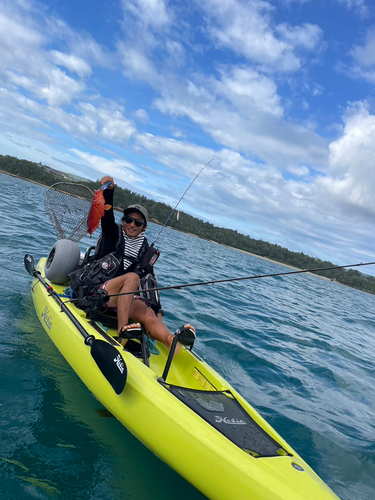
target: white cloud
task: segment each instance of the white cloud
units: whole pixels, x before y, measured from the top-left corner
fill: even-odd
[[[136,129],[132,121],[125,118],[124,113],[124,108],[113,102],[104,103],[96,107],[89,103],[80,102],[79,107],[82,114],[82,118],[93,125],[98,134],[105,140],[122,143],[124,141],[128,141],[132,135],[136,133]]]
[[[279,0],[283,3],[289,6],[294,2],[303,4],[304,3],[311,1],[309,0]]]
[[[138,146],[144,148],[156,160],[175,171],[182,171],[188,174],[195,172],[196,166],[200,164],[203,165],[217,154],[215,150],[199,146],[189,142],[184,142],[170,138],[167,138],[147,133],[145,134],[138,134],[136,138],[136,142]]]
[[[358,102],[349,107],[345,116],[343,132],[340,138],[330,144],[330,167],[329,176],[320,179],[319,181],[336,201],[335,206],[339,205],[346,206],[347,210],[356,211],[364,217],[373,217],[375,213],[375,207],[373,202],[375,187],[375,115],[371,114],[366,103]]]
[[[168,53],[172,55],[174,60],[179,60],[184,57],[185,51],[183,45],[175,40],[167,39],[166,44],[166,48]]]
[[[167,8],[166,2],[162,0],[122,0],[122,5],[125,12],[129,11],[133,16],[137,18],[140,23],[155,29],[160,29],[168,26],[171,22],[172,17],[170,12]]]
[[[47,69],[41,70],[38,80],[34,78],[14,72],[7,72],[8,80],[16,86],[33,93],[38,99],[45,100],[52,106],[59,106],[69,104],[86,86],[82,83],[74,80],[58,69],[45,68]]]
[[[142,49],[123,42],[119,42],[117,47],[121,58],[124,69],[124,73],[127,77],[132,78],[145,80],[147,82],[151,85],[155,84],[156,82],[160,80],[157,70],[152,61]]]
[[[205,15],[213,21],[207,25],[207,33],[219,46],[228,48],[259,64],[274,65],[280,63],[280,69],[291,71],[299,68],[299,60],[289,53],[285,54],[288,50],[287,44],[276,38],[272,32],[268,15],[272,8],[269,2],[251,1],[244,4],[237,0],[204,0],[201,5],[205,10]]]
[[[4,99],[0,100],[0,108],[9,119],[3,124],[7,129],[24,130],[27,135],[38,135],[50,141],[40,129],[48,130],[51,126],[56,127],[72,138],[78,138],[87,141],[94,141],[96,147],[107,140],[123,145],[137,132],[134,123],[124,116],[125,109],[116,103],[111,101],[96,103],[96,107],[90,102],[81,101],[69,112],[59,107],[48,105],[35,101],[16,92],[2,88],[0,96]],[[35,129],[29,127],[33,122]]]
[[[295,54],[295,49],[299,47],[309,50],[314,49],[321,40],[322,30],[317,26],[305,22],[302,26],[292,26],[285,24],[274,27],[272,23],[271,13],[274,8],[269,2],[257,0],[251,0],[245,3],[238,0],[205,0],[202,4],[207,18],[211,20],[207,25],[207,34],[221,47],[226,47],[269,70],[276,70],[288,72],[298,70],[301,66],[300,58]]]
[[[124,39],[118,45],[126,77],[146,81],[160,96],[153,101],[156,108],[164,114],[190,119],[212,137],[218,145],[239,150],[280,166],[303,163],[313,163],[317,169],[324,170],[327,157],[325,141],[318,137],[309,123],[296,126],[289,122],[283,122],[284,110],[275,81],[246,64],[217,67],[219,77],[190,72],[177,76],[176,67],[160,61],[161,54],[168,53],[168,47],[173,46],[173,57],[178,56],[183,50],[180,41],[172,40],[171,35],[177,36],[172,21],[167,36],[162,30],[154,37],[150,37],[146,24],[142,24],[137,14],[135,24],[127,29]],[[312,49],[320,42],[321,30],[309,23],[295,27],[287,25],[279,26],[279,34],[273,29],[270,14],[273,8],[269,3],[253,0],[245,4],[236,0],[216,1],[206,0],[203,5],[207,30],[222,28],[223,37],[232,32],[233,37],[228,38],[228,48],[237,51],[258,51],[259,66],[285,67],[293,60],[297,61],[294,49]]]
[[[147,112],[143,109],[139,109],[133,112],[133,116],[134,118],[142,123],[148,123],[149,119],[149,116]]]
[[[47,10],[37,4],[24,2],[19,9],[18,4],[5,1],[0,7],[0,77],[9,88],[9,83],[23,91],[31,92],[38,100],[46,100],[50,106],[62,106],[68,104],[81,95],[85,88],[85,83],[66,74],[60,67],[65,68],[81,77],[89,75],[91,71],[89,63],[77,53],[86,52],[92,57],[95,45],[89,36],[83,37],[76,34],[63,22],[55,17],[47,15]],[[66,52],[55,50],[47,50],[53,36],[63,40],[71,48]],[[97,57],[101,51],[96,50]]]
[[[287,42],[293,47],[303,47],[309,50],[314,49],[320,42],[322,38],[323,32],[319,26],[308,23],[303,23],[303,25],[294,27],[289,24],[285,23],[277,26],[276,30],[286,42]]]
[[[40,33],[34,25],[28,21],[27,16],[24,21],[18,13],[9,12],[5,5],[0,6],[0,67],[3,71],[9,68],[18,68],[22,71],[26,71],[34,74],[42,65],[43,58],[39,52],[41,46],[46,40],[45,35]]]
[[[89,75],[92,71],[88,63],[81,58],[71,54],[66,54],[55,50],[51,50],[50,53],[55,64],[64,66],[71,71],[75,72],[81,77]]]
[[[375,84],[375,69],[368,68],[358,64],[349,65],[345,64],[340,61],[336,66],[337,71],[352,79],[363,80],[373,85]]]
[[[132,184],[136,182],[141,182],[141,179],[134,174],[136,170],[133,164],[123,159],[119,160],[110,157],[110,159],[89,154],[89,153],[72,148],[70,151],[92,168],[104,175],[110,175],[117,179],[123,180],[124,182]]]
[[[322,86],[315,82],[313,85],[312,94],[314,97],[322,94],[324,90],[324,88]]]
[[[85,85],[74,80],[58,69],[52,69],[44,72],[45,78],[45,82],[42,83],[39,92],[34,88],[34,94],[42,99],[46,99],[51,106],[59,106],[70,103],[85,87]]]
[[[287,170],[292,174],[298,177],[301,177],[306,176],[310,174],[310,171],[308,167],[303,165],[299,166],[289,166]]]
[[[45,37],[42,33],[38,33],[36,29],[32,25],[28,27],[28,23],[21,22],[23,21],[19,14],[12,16],[3,5],[3,12],[0,11],[0,25],[1,41],[2,47],[7,48],[13,47],[17,53],[18,45],[24,46],[27,45],[33,47],[41,45],[45,39]]]
[[[339,3],[342,4],[348,9],[356,11],[360,16],[365,17],[368,15],[368,9],[366,0],[338,0]]]
[[[179,129],[175,127],[171,127],[171,132],[174,138],[179,139],[185,138],[186,137],[184,133]]]
[[[185,64],[185,50],[183,46],[181,32],[181,25],[178,19],[176,21],[172,6],[162,0],[123,0],[121,3],[123,8],[124,16],[120,23],[123,31],[122,37],[117,43],[117,47],[122,63],[125,76],[146,81],[153,87],[161,84],[164,67],[173,68],[173,71]]]
[[[218,145],[258,157],[265,161],[284,168],[288,165],[304,163],[314,164],[316,169],[324,169],[327,158],[326,144],[308,124],[297,126],[281,119],[283,112],[274,83],[269,79],[250,71],[238,69],[230,73],[222,71],[222,79],[206,78],[202,75],[196,75],[196,82],[189,81],[185,86],[178,82],[172,80],[173,86],[167,82],[160,90],[162,97],[155,99],[154,104],[161,112],[179,117],[189,117],[216,141]],[[250,83],[248,89],[243,83],[244,79]]]
[[[224,149],[217,151],[207,148],[199,147],[192,143],[165,138],[148,134],[137,135],[137,145],[149,153],[153,159],[159,162],[175,173],[173,179],[180,187],[181,191],[189,178],[193,178],[202,166],[213,158],[213,160],[195,183],[200,189],[189,194],[190,206],[202,207],[203,199],[205,212],[210,212],[213,217],[220,217],[224,206],[227,214],[235,216],[238,211],[243,211],[246,205],[251,204],[251,212],[262,219],[271,214],[278,217],[284,214],[293,212],[297,213],[293,200],[300,206],[302,196],[298,195],[302,189],[306,189],[304,185],[285,181],[279,171],[271,166],[257,163],[246,158],[235,151]],[[309,172],[306,166],[300,171],[301,175]]]
[[[266,114],[273,115],[281,118],[283,115],[283,110],[280,104],[280,97],[277,93],[277,85],[269,78],[248,67],[232,67],[230,68],[221,70],[221,81],[213,81],[213,86],[218,94],[230,100],[238,110],[242,108],[244,112],[251,111],[255,108]]]
[[[353,79],[357,79],[364,80],[373,85],[375,84],[375,28],[373,27],[367,31],[363,45],[354,45],[348,54],[355,60],[352,64],[346,64],[341,61],[338,63],[336,69],[342,73]]]
[[[214,223],[242,231],[247,230],[253,237],[265,239],[289,248],[343,264],[351,261],[371,259],[371,231],[373,215],[364,206],[360,194],[361,175],[358,174],[357,187],[346,181],[349,166],[355,168],[353,160],[346,158],[347,164],[343,165],[338,156],[331,158],[332,170],[327,178],[319,177],[314,181],[306,164],[288,169],[292,174],[303,179],[285,180],[278,170],[269,165],[256,163],[229,149],[214,151],[207,148],[198,148],[193,144],[145,134],[137,137],[137,142],[156,160],[175,171],[179,187],[176,192],[182,192],[186,180],[182,173],[192,178],[212,153],[214,160],[196,183],[196,188],[189,192],[188,211],[200,217],[209,212]],[[375,118],[362,110],[362,117],[353,111],[364,131],[372,128]],[[338,142],[351,137],[353,129],[348,114],[345,129]],[[358,213],[353,216],[353,209],[359,206],[361,211],[362,224],[358,225]],[[342,158],[347,157],[347,149],[341,149]],[[374,175],[367,169],[362,178]],[[339,171],[334,170],[335,162],[343,168]],[[354,248],[352,241],[361,242],[358,248]],[[349,151],[356,143],[350,142],[347,147]],[[372,131],[366,143],[371,144]],[[335,149],[336,141],[331,144],[331,150]],[[303,181],[309,175],[309,184]],[[173,202],[173,189],[169,195]],[[371,155],[368,165],[373,164]],[[365,203],[371,203],[370,196]],[[374,191],[370,186],[368,193]],[[238,226],[232,224],[238,220]]]
[[[369,30],[366,37],[366,43],[361,46],[355,45],[351,52],[353,56],[360,65],[368,67],[375,65],[375,28]]]

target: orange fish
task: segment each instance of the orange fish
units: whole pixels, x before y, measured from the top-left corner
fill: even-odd
[[[104,197],[102,188],[95,191],[89,213],[87,221],[88,234],[89,233],[91,238],[93,232],[98,228],[101,218],[104,216],[105,210],[109,210],[112,206],[105,203]]]

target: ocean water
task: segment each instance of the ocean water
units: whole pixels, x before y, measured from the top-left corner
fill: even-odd
[[[373,500],[375,496],[375,406],[374,373],[375,335],[374,296],[310,275],[288,276],[197,287],[163,292],[162,301],[167,325],[173,330],[190,320],[196,327],[198,334],[195,350],[233,385],[273,426],[343,500]],[[26,499],[107,500],[204,499],[203,495],[158,459],[114,419],[103,417],[103,409],[70,368],[49,339],[38,320],[32,302],[30,287],[31,279],[23,267],[24,253],[31,253],[36,261],[48,253],[56,239],[44,210],[43,199],[47,189],[0,173],[2,189],[0,205],[0,262],[3,279],[0,296],[0,500]],[[285,271],[285,267],[253,256],[167,229],[158,241],[161,255],[156,267],[160,286],[164,286]],[[149,241],[158,233],[160,227],[150,224],[148,229]],[[80,244],[83,250],[96,240],[98,231],[91,240],[86,236]]]

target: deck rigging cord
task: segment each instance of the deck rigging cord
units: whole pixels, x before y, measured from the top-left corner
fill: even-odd
[[[161,291],[176,289],[184,289],[184,288],[224,283],[265,278],[282,276],[306,273],[313,273],[323,271],[340,269],[364,266],[375,265],[375,262],[370,262],[366,263],[361,263],[339,266],[332,266],[313,269],[307,269],[290,271],[279,273],[275,273],[233,278],[192,283],[188,284],[182,284],[156,288],[148,289],[148,292],[156,291],[160,292]],[[136,291],[107,295],[107,298],[116,297],[125,295],[138,294],[138,289]],[[69,302],[76,302],[82,299],[70,299]]]

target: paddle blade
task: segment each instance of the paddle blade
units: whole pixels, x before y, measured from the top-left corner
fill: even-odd
[[[24,259],[24,264],[27,271],[32,277],[33,275],[33,274],[35,270],[35,262],[33,256],[32,256],[29,254],[25,254]]]
[[[93,339],[91,343],[91,354],[101,372],[111,385],[117,394],[121,394],[125,386],[127,375],[127,368],[125,362],[120,353],[117,349],[106,342],[98,339]]]

